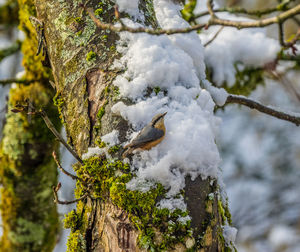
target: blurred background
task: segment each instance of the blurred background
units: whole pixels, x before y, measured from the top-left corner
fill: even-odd
[[[243,252],[253,251],[264,252],[296,252],[300,251],[300,129],[292,124],[237,105],[228,105],[223,109],[218,109],[217,114],[222,120],[218,143],[223,161],[221,167],[234,225],[238,230],[236,244],[238,251]],[[300,112],[300,80],[299,61],[279,63],[277,68],[280,73],[280,79],[268,74],[263,74],[263,80],[249,96],[265,104],[272,105],[288,111]],[[0,64],[0,80],[14,78],[22,69],[21,63],[22,55],[17,49],[12,55],[3,58]],[[236,6],[254,10],[269,8],[277,5],[279,1],[273,0],[264,1],[254,0],[226,0],[217,2],[218,6]],[[18,40],[22,40],[23,36],[15,24],[9,27],[0,26],[0,50],[10,47]],[[0,141],[2,128],[5,123],[6,102],[9,89],[13,84],[0,85]],[[73,199],[74,182],[60,173],[59,180],[64,185],[59,192],[61,200],[68,200]],[[300,17],[286,23],[286,39],[299,29]],[[67,151],[61,147],[62,166],[71,172],[71,165],[74,161]],[[56,247],[55,252],[65,251],[68,230],[62,230]],[[272,26],[265,29],[266,36],[278,39],[277,27]],[[75,206],[58,206],[61,220],[64,214],[70,211]],[[199,0],[200,9],[205,5],[205,1]],[[210,36],[212,32],[208,31],[204,38]],[[5,4],[5,0],[1,0],[0,5]],[[290,1],[296,4],[300,3],[296,1]],[[226,28],[221,32],[226,34]]]

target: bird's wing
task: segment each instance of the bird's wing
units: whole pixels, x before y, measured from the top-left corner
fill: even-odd
[[[156,140],[160,138],[164,135],[164,131],[153,127],[150,125],[149,125],[144,128],[130,144],[130,147],[138,147],[148,142],[151,142]]]

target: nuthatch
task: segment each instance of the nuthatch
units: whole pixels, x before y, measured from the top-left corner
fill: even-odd
[[[135,150],[149,150],[153,147],[160,143],[163,139],[165,135],[165,131],[166,131],[164,123],[164,117],[167,113],[166,111],[165,113],[161,113],[156,115],[153,117],[151,122],[143,128],[137,136],[127,145],[124,148],[123,158],[124,158],[129,155]]]

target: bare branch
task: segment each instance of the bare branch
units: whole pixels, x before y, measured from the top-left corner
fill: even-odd
[[[203,46],[206,47],[215,40],[222,30],[223,30],[224,26],[222,26],[210,40],[206,42]]]
[[[0,62],[5,58],[14,54],[19,51],[20,51],[21,46],[21,42],[19,41],[17,41],[11,45],[10,46],[6,48],[0,49]]]
[[[211,17],[215,17],[215,14],[213,10],[213,0],[207,0],[207,6],[208,12]]]
[[[284,112],[277,109],[272,108],[268,106],[266,106],[256,101],[255,101],[243,96],[230,94],[227,98],[226,104],[232,103],[239,104],[243,105],[269,115],[277,118],[283,120],[288,121],[295,124],[296,126],[300,126],[300,115],[298,115],[291,113]]]
[[[57,183],[59,184],[55,187],[54,185],[52,188],[54,195],[54,201],[55,203],[60,204],[66,205],[75,203],[80,201],[88,197],[89,194],[87,193],[85,194],[81,197],[77,199],[70,201],[63,201],[59,200],[57,193],[60,189],[61,187],[61,183]]]
[[[61,165],[58,159],[55,151],[53,151],[52,155],[59,169],[65,174],[70,177],[74,180],[81,180],[80,178],[75,175],[72,174],[65,170]]]
[[[192,31],[200,30],[206,26],[206,24],[200,24],[190,27],[178,29],[169,29],[165,30],[161,29],[153,29],[141,27],[136,28],[132,28],[124,25],[122,25],[118,27],[111,24],[101,22],[100,20],[96,18],[92,9],[90,8],[86,8],[86,10],[91,18],[98,28],[102,29],[103,30],[109,30],[115,32],[120,32],[125,31],[133,33],[146,33],[154,35],[161,35],[166,34],[168,35],[180,33],[188,33]]]
[[[27,106],[21,105],[16,105],[16,108],[11,110],[12,112],[17,113],[21,112],[25,112],[28,114],[35,114],[40,115],[46,124],[47,126],[55,136],[67,149],[82,165],[83,163],[83,162],[77,154],[72,148],[71,146],[67,144],[67,143],[59,133],[47,115],[45,111],[41,109],[42,110],[37,111],[30,101],[28,100],[25,101],[29,104]]]
[[[278,15],[274,17],[263,19],[255,21],[234,21],[230,20],[220,19],[217,17],[213,17],[208,21],[208,25],[220,25],[234,27],[240,29],[244,28],[263,27],[273,24],[283,22],[289,18],[290,18],[300,13],[300,5],[298,5],[286,11],[281,13]]]
[[[0,85],[7,85],[12,84],[14,83],[27,85],[32,83],[34,82],[41,81],[36,79],[31,80],[23,79],[2,79],[4,80],[0,80]]]
[[[262,10],[248,10],[244,8],[236,7],[225,7],[216,9],[212,9],[214,13],[223,12],[225,12],[237,14],[245,14],[251,16],[255,16],[260,17],[264,15],[279,11],[284,11],[288,9],[287,7],[290,3],[296,1],[294,0],[286,0],[284,1],[273,8],[270,8]],[[194,20],[201,17],[206,16],[210,14],[209,11],[205,11],[198,14],[196,14],[191,18]]]
[[[67,144],[67,143],[59,133],[56,129],[51,121],[47,115],[45,111],[41,110],[38,113],[43,119],[47,126],[61,143],[65,146],[70,153],[82,164],[83,164],[83,162],[77,154],[71,147],[71,146]]]
[[[207,24],[198,24],[190,27],[175,29],[153,29],[142,27],[134,28],[123,25],[117,27],[112,24],[104,23],[97,19],[92,9],[84,7],[95,24],[101,29],[106,30],[110,30],[114,32],[120,32],[125,31],[133,33],[146,33],[154,35],[159,35],[166,34],[168,35],[182,33],[188,33],[194,31],[203,29],[213,25],[218,25],[234,27],[239,28],[237,29],[256,27],[264,27],[273,24],[285,21],[285,20],[294,16],[300,13],[300,5],[299,5],[274,17],[255,21],[236,21],[220,19],[214,15],[210,19]]]

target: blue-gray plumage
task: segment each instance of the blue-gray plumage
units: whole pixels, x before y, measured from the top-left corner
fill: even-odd
[[[132,142],[124,147],[125,152],[123,153],[123,157],[125,157],[130,154],[135,150],[137,149],[144,150],[148,150],[155,146],[163,140],[165,134],[164,117],[165,116],[167,112],[159,114],[153,117],[152,121],[142,129],[138,135],[132,140]]]

